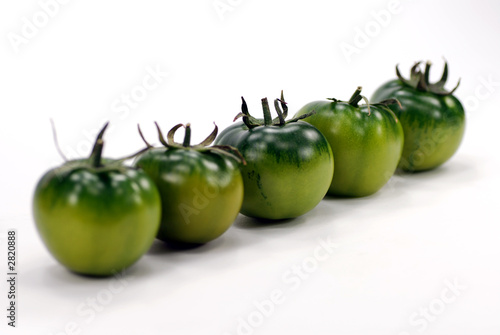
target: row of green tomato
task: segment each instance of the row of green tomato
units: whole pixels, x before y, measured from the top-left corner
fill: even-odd
[[[169,131],[165,139],[157,124],[160,141],[164,147],[154,148],[143,138],[147,148],[135,155],[133,167],[125,166],[124,161],[101,158],[105,126],[100,133],[89,158],[69,161],[45,174],[36,187],[33,203],[33,212],[37,228],[48,249],[59,262],[74,272],[95,276],[109,275],[133,264],[149,249],[155,238],[169,242],[199,244],[208,242],[222,235],[231,225],[239,213],[252,217],[268,220],[277,220],[297,217],[313,209],[326,194],[353,197],[366,196],[378,191],[390,178],[397,168],[408,171],[432,169],[448,160],[457,149],[463,136],[465,119],[462,104],[444,87],[447,77],[446,62],[441,81],[429,83],[429,62],[421,72],[418,62],[412,69],[410,79],[403,78],[396,67],[398,78],[383,85],[375,93],[370,104],[362,95],[360,86],[348,101],[334,99],[312,102],[300,109],[292,119],[287,120],[288,108],[283,96],[273,102],[278,116],[272,119],[267,99],[262,99],[264,119],[251,117],[243,97],[242,112],[235,117],[243,119],[227,128],[217,137],[217,128],[199,145],[190,145],[191,125],[177,125]],[[175,132],[182,127],[186,128],[183,143],[174,142]],[[358,105],[363,98],[367,104]]]

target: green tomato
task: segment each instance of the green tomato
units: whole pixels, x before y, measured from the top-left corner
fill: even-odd
[[[262,99],[265,115],[265,122],[252,118],[248,113],[245,101],[243,99],[243,122],[235,124],[225,129],[216,140],[217,144],[229,145],[238,149],[248,163],[242,169],[244,185],[244,197],[241,213],[248,216],[266,219],[281,219],[292,218],[302,215],[314,208],[326,194],[333,175],[333,157],[331,149],[326,139],[316,128],[305,122],[294,120],[285,122],[286,110],[284,116],[277,106],[280,120],[271,121],[267,99]],[[282,106],[286,108],[285,104],[282,98]]]
[[[157,189],[149,177],[142,171],[126,167],[119,161],[103,160],[105,165],[101,164],[100,154],[103,142],[98,140],[90,159],[69,161],[62,166],[47,172],[37,184],[33,199],[33,215],[36,226],[43,241],[52,255],[63,265],[73,271],[81,274],[99,276],[111,275],[128,267],[138,260],[149,248],[153,242],[159,227],[161,212],[160,197]],[[102,137],[105,127],[98,138]]]
[[[156,184],[161,196],[162,210],[161,224],[157,237],[165,242],[176,242],[192,244],[202,244],[215,239],[220,236],[231,226],[238,214],[243,200],[243,184],[238,161],[221,148],[213,147],[205,147],[216,137],[212,134],[202,145],[191,147],[189,144],[190,126],[186,125],[186,136],[183,146],[172,141],[174,132],[170,131],[171,136],[168,143],[160,135],[162,142],[167,148],[159,148],[148,151],[139,157],[135,164],[146,172]],[[176,125],[175,129],[182,125]]]
[[[401,125],[390,109],[382,103],[358,106],[358,103],[361,99],[361,87],[359,87],[348,103],[334,99],[330,101],[316,101],[307,104],[298,111],[296,116],[301,116],[315,110],[314,114],[304,119],[321,131],[328,141],[332,149],[335,160],[335,173],[328,191],[330,195],[357,197],[366,196],[374,193],[384,186],[393,174],[398,164],[403,147],[403,131]]]
[[[458,86],[449,93],[443,88],[447,78],[447,63],[445,66],[442,78],[438,83],[430,84],[429,79],[430,64],[427,63],[424,74],[418,68],[419,62],[412,68],[410,80],[404,79],[396,68],[399,79],[390,81],[377,89],[372,98],[376,100],[395,98],[401,102],[402,109],[392,107],[402,124],[405,138],[405,143],[399,167],[407,171],[420,171],[435,168],[450,159],[458,149],[463,137],[465,128],[465,114],[463,106],[457,98],[451,94]]]

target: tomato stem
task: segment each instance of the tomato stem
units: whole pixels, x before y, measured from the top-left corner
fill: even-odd
[[[431,83],[429,78],[431,65],[432,65],[430,61],[426,62],[424,71],[421,70],[419,66],[423,62],[419,61],[414,64],[410,71],[410,78],[408,79],[404,78],[401,74],[399,70],[398,65],[396,65],[396,74],[399,80],[404,84],[417,90],[422,91],[429,92],[435,94],[444,96],[453,94],[453,93],[458,87],[460,83],[460,78],[457,84],[451,91],[447,91],[444,87],[448,76],[448,68],[446,60],[445,61],[444,68],[442,76],[440,80],[434,83]]]
[[[92,167],[97,168],[102,166],[101,163],[101,158],[102,154],[103,146],[104,143],[102,139],[98,139],[96,142],[91,155],[90,158],[90,163]]]
[[[357,108],[358,106],[359,108],[358,104],[363,98],[361,95],[362,87],[360,86],[358,86],[356,90],[351,97],[348,102],[349,104],[350,105]]]
[[[264,125],[267,126],[271,125],[273,121],[271,115],[269,106],[267,98],[263,98],[262,100],[261,98],[262,103],[264,118]]]
[[[281,106],[283,110],[283,115],[284,119],[286,119],[288,115],[288,110],[287,103],[285,101],[283,93],[283,90],[281,90],[281,96],[279,101],[280,101]]]
[[[242,118],[245,125],[250,129],[261,126],[283,126],[288,123],[295,122],[299,120],[314,114],[314,112],[309,113],[306,115],[302,115],[298,117],[293,118],[287,121],[286,118],[288,114],[288,109],[287,104],[284,98],[283,91],[281,91],[281,99],[274,99],[274,106],[277,113],[278,117],[273,119],[271,115],[268,99],[266,98],[261,99],[264,117],[264,119],[257,119],[250,115],[247,104],[242,96],[242,112],[238,113],[234,118],[233,122],[240,118]]]
[[[103,140],[103,135],[109,124],[109,122],[107,122],[101,130],[97,136],[96,141],[92,150],[89,160],[92,167],[97,168],[102,166],[101,161],[102,152],[104,143]]]
[[[190,147],[191,136],[191,132],[190,123],[187,123],[185,127],[185,134],[183,142],[183,147]]]
[[[285,124],[285,117],[282,112],[279,105],[280,100],[279,99],[275,99],[274,102],[275,109],[278,115],[279,123],[281,126]],[[282,104],[283,106],[283,103]]]

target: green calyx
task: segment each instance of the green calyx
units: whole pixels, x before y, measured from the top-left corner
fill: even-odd
[[[283,91],[281,91],[281,99],[274,99],[274,106],[278,116],[276,118],[272,119],[268,101],[266,98],[261,99],[263,111],[264,119],[259,119],[254,117],[250,115],[247,104],[243,97],[241,97],[242,101],[242,112],[238,113],[234,119],[233,122],[241,117],[245,125],[250,129],[260,126],[283,126],[291,122],[295,122],[301,119],[303,119],[312,115],[315,113],[314,111],[289,120],[285,120],[288,115],[288,108],[283,95]]]
[[[196,145],[191,145],[191,126],[188,122],[186,125],[180,124],[175,125],[167,134],[166,140],[158,124],[155,122],[161,144],[169,149],[176,149],[193,150],[201,152],[212,152],[228,156],[234,159],[239,163],[246,164],[245,159],[237,149],[228,145],[216,145],[210,146],[217,136],[218,132],[218,127],[214,124],[215,128],[209,136],[200,143]],[[175,142],[174,137],[177,130],[183,126],[185,129],[183,144]],[[154,147],[148,143],[144,137],[139,126],[138,127],[139,134],[149,149]]]
[[[430,83],[429,78],[431,62],[426,62],[425,69],[423,73],[420,68],[421,61],[415,63],[411,70],[409,79],[405,79],[401,74],[398,68],[398,64],[396,67],[396,72],[398,79],[406,85],[413,88],[418,90],[432,93],[443,96],[450,95],[457,89],[460,83],[460,78],[457,84],[451,91],[447,91],[444,87],[446,83],[448,75],[448,66],[446,60],[445,63],[444,68],[442,76],[440,80],[434,83]]]
[[[58,142],[54,124],[52,122],[54,142],[59,153],[65,161],[63,165],[53,170],[55,174],[61,177],[72,171],[80,169],[85,169],[95,173],[114,171],[122,172],[122,173],[126,172],[129,168],[123,165],[124,161],[133,158],[149,149],[149,147],[143,149],[132,155],[118,159],[105,159],[105,164],[103,161],[102,154],[104,145],[103,136],[110,122],[106,123],[97,135],[93,148],[89,157],[84,159],[67,160],[60,148]]]
[[[349,100],[350,101],[345,101],[339,100],[335,98],[326,98],[336,103],[344,103],[349,105],[355,108],[359,108],[363,106],[366,106],[369,115],[371,115],[371,111],[370,106],[379,107],[389,112],[394,118],[397,123],[399,121],[393,111],[389,107],[389,105],[397,104],[401,109],[402,107],[400,103],[397,99],[388,99],[375,103],[371,103],[365,96],[361,95],[362,87],[358,86],[357,88]],[[365,101],[365,105],[359,106],[359,102],[363,99]]]

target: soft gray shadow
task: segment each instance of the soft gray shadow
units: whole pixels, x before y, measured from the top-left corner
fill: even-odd
[[[45,289],[53,288],[54,294],[66,295],[70,292],[84,292],[90,289],[94,289],[98,285],[102,285],[112,280],[131,281],[150,277],[155,270],[150,266],[141,258],[134,264],[128,268],[117,272],[109,276],[96,276],[86,275],[74,272],[57,263],[50,264],[45,267],[39,267],[33,270],[27,270],[24,274],[23,284],[32,287],[37,287]]]
[[[222,236],[214,240],[203,244],[178,243],[176,242],[166,242],[156,239],[153,244],[147,253],[149,255],[181,254],[179,253],[194,254],[205,253],[220,247],[223,242],[223,238]]]
[[[359,197],[351,196],[331,195],[326,195],[323,200],[326,201],[331,201],[350,202],[358,202],[362,203],[370,199],[378,197],[378,192],[374,192],[376,193],[366,196]]]
[[[328,205],[320,207],[325,214],[327,214],[334,220],[336,216],[342,216],[344,212],[348,212],[354,210],[358,211],[367,206],[373,204],[375,200],[381,197],[380,190],[368,196],[360,197],[337,196],[331,195],[326,195],[322,201]]]
[[[257,230],[274,229],[286,229],[295,227],[304,223],[304,216],[300,216],[296,218],[288,219],[274,220],[255,218],[250,217],[243,215],[239,215],[235,221],[233,226],[240,229],[253,229]]]
[[[416,171],[410,172],[398,170],[395,174],[398,177],[412,183],[435,181],[439,180],[445,182],[456,180],[461,182],[466,181],[474,180],[479,177],[479,173],[477,165],[473,163],[473,159],[467,159],[463,156],[462,159],[457,159],[446,163],[433,169],[422,171]]]
[[[32,271],[27,271],[23,272],[22,289],[31,293],[35,297],[47,294],[69,301],[74,301],[76,303],[87,296],[95,296],[100,290],[108,288],[111,283],[133,283],[140,282],[145,278],[150,278],[156,270],[142,262],[138,262],[127,269],[114,275],[97,277],[93,276],[88,276],[75,273],[56,263],[51,264],[43,267],[39,267]],[[40,292],[49,292],[43,294]]]
[[[54,275],[63,280],[67,280],[70,276],[75,279],[73,281],[85,282],[86,281],[105,281],[117,277],[123,278],[132,277],[136,278],[141,277],[145,277],[150,275],[152,269],[145,263],[143,257],[129,267],[120,271],[117,271],[110,275],[104,276],[89,275],[75,272],[67,269],[62,266],[59,266],[60,270],[54,271]]]

